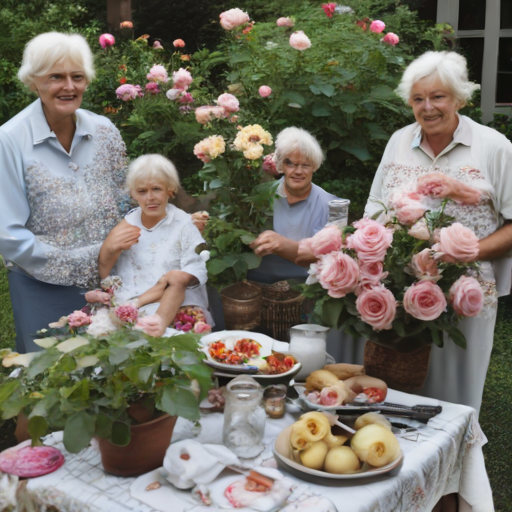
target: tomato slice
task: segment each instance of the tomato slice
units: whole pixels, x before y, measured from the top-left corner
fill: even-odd
[[[373,387],[369,387],[367,388],[363,388],[363,393],[365,393],[368,397],[368,402],[373,403],[383,402],[385,398],[385,394],[384,391],[378,388]]]

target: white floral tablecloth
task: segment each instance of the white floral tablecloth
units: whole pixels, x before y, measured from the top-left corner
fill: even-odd
[[[411,512],[430,511],[442,495],[458,492],[473,512],[494,512],[492,495],[484,464],[482,448],[486,441],[478,423],[475,411],[467,407],[439,401],[444,411],[420,429],[417,440],[399,439],[404,455],[404,463],[398,475],[340,482],[335,486],[324,486],[308,483],[311,492],[328,497],[337,507],[339,512]],[[184,512],[193,508],[184,498],[183,491],[175,492],[171,486],[165,489],[168,495],[160,501],[153,499],[153,507],[133,497],[130,490],[136,479],[114,477],[103,472],[98,447],[94,444],[78,454],[70,454],[65,451],[60,432],[46,437],[45,444],[57,446],[66,456],[66,464],[54,473],[18,484],[17,498],[19,511],[30,510],[45,511],[50,505],[62,512],[159,512],[163,511]],[[193,437],[203,443],[221,443],[223,416],[219,414],[208,414],[201,419],[202,429],[193,428],[191,423],[178,419],[172,441]],[[284,419],[267,421],[264,441],[269,446],[262,458],[269,458],[272,441],[283,428],[295,420],[300,412],[294,406],[290,406]],[[434,403],[431,400],[390,390],[387,401],[407,405]],[[14,496],[12,489],[17,483],[16,478],[0,474],[0,497]],[[160,490],[151,491],[156,499]],[[174,493],[176,499],[167,499]]]

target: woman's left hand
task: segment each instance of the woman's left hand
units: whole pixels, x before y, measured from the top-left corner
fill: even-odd
[[[286,238],[271,230],[268,230],[261,233],[250,245],[256,255],[262,257],[270,254],[274,254],[283,251],[283,245],[287,240]]]
[[[460,203],[468,205],[477,205],[481,199],[482,192],[477,189],[466,184],[459,180],[450,177],[441,173],[431,173],[422,176],[418,179],[417,192],[435,198],[448,198]]]

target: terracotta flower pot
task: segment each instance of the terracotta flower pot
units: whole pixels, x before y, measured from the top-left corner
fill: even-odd
[[[131,426],[131,441],[126,447],[118,446],[105,439],[98,438],[102,461],[105,471],[120,476],[135,476],[143,474],[162,466],[164,457],[171,440],[173,429],[178,417],[165,414],[147,422]]]

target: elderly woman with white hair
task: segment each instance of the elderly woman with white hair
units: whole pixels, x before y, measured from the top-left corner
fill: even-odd
[[[312,182],[313,175],[323,162],[324,156],[318,141],[307,131],[296,127],[289,127],[279,133],[275,142],[276,169],[283,175],[278,185],[276,198],[273,204],[273,230],[263,231],[251,245],[256,255],[263,257],[259,267],[249,272],[249,278],[262,283],[272,284],[277,281],[294,278],[303,281],[308,277],[307,268],[295,264],[300,239],[310,238],[327,224],[328,218],[328,202],[337,198]]]
[[[108,119],[79,108],[86,88],[94,77],[93,55],[85,39],[80,35],[52,32],[38,35],[27,44],[18,77],[39,98],[0,128],[0,164],[3,179],[0,191],[0,252],[9,267],[9,283],[16,330],[16,349],[20,352],[38,350],[32,339],[37,330],[47,327],[48,323],[86,305],[82,292],[94,285],[98,277],[98,255],[103,241],[122,216],[121,208],[125,195],[123,189],[126,166],[125,146],[117,129]],[[138,240],[140,229],[134,226],[127,226],[118,234],[116,243],[127,248]]]
[[[509,252],[512,248],[512,144],[503,135],[458,113],[479,86],[468,81],[466,62],[461,55],[451,52],[427,52],[412,62],[405,71],[397,92],[412,108],[416,122],[396,132],[389,141],[374,179],[365,213],[370,216],[382,209],[382,203],[389,206],[396,191],[416,189],[427,195],[449,199],[444,212],[463,225],[472,229],[479,239],[480,280],[485,296],[484,310],[479,316],[462,320],[459,325],[467,340],[467,350],[446,339],[443,349],[433,345],[428,379],[420,394],[447,401],[468,405],[479,411],[492,347],[498,296],[510,293],[511,277]]]

